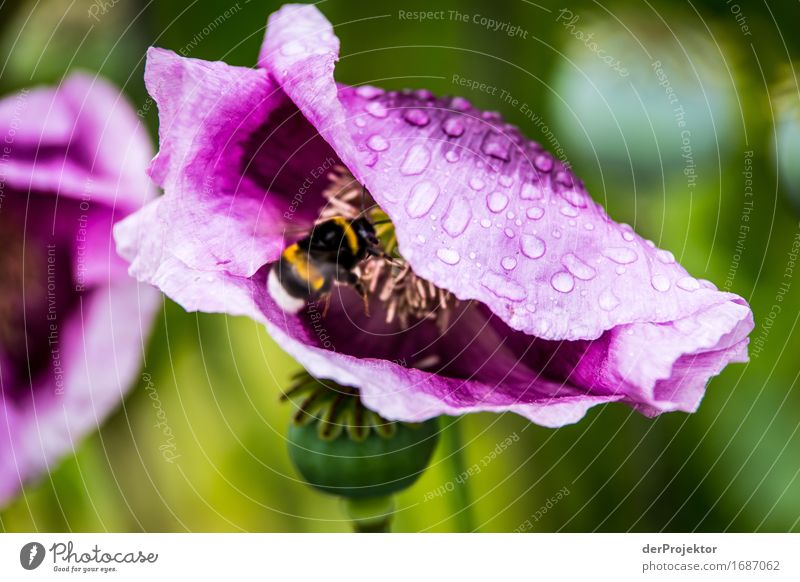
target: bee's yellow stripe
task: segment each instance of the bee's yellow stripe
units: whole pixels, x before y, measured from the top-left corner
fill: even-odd
[[[342,227],[348,245],[354,256],[358,253],[359,249],[358,239],[356,233],[352,227],[350,221],[349,221],[343,217],[334,217],[332,220],[337,224]]]
[[[314,291],[320,290],[324,284],[325,279],[314,266],[310,264],[306,255],[296,243],[286,248],[283,252],[283,260],[292,266],[299,277],[303,280],[309,283]]]

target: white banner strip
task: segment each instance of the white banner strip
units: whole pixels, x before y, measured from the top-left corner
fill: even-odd
[[[374,579],[379,581],[458,580],[593,580],[748,580],[759,581],[800,580],[800,534],[372,534],[4,534],[0,536],[0,580],[98,579],[120,581],[163,580],[196,575],[201,579],[302,581],[314,579],[330,582]]]

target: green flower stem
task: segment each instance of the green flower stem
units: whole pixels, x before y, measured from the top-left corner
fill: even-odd
[[[446,461],[449,471],[447,471],[455,486],[453,490],[447,497],[450,501],[451,512],[456,521],[459,532],[472,532],[476,530],[474,516],[469,489],[468,480],[455,481],[466,474],[466,464],[464,452],[464,447],[460,424],[463,419],[459,417],[443,416],[439,418],[442,431],[441,437]]]
[[[345,510],[352,521],[353,531],[357,533],[389,533],[391,529],[391,524],[395,507],[393,496],[361,498],[344,498]]]

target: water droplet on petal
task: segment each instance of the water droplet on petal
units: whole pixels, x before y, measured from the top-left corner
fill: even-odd
[[[426,238],[424,235],[420,234],[416,237],[419,243],[423,244],[426,242]]]
[[[587,264],[574,254],[572,253],[568,253],[562,257],[562,264],[567,268],[569,272],[577,278],[583,280],[590,280],[596,276],[596,270]]]
[[[456,250],[444,248],[439,248],[436,252],[437,257],[443,262],[449,265],[453,265],[457,264],[460,260],[460,255]]]
[[[615,271],[618,275],[622,275],[626,273],[626,269],[625,267],[620,265],[616,267]]]
[[[382,136],[378,134],[374,134],[368,138],[366,143],[369,148],[374,151],[379,152],[385,151],[389,148],[389,144],[386,139]]]
[[[354,122],[356,126],[362,128],[366,126],[366,121],[362,116],[361,118],[360,116],[355,118]]]
[[[699,281],[693,277],[687,276],[682,278],[677,281],[676,285],[680,288],[687,291],[695,291],[700,289],[701,285]]]
[[[669,279],[665,276],[661,274],[657,274],[652,277],[651,282],[653,288],[660,292],[664,292],[668,290],[671,285]]]
[[[572,276],[568,273],[564,271],[561,271],[554,274],[551,278],[551,284],[554,289],[562,293],[570,293],[574,288],[575,282]]]
[[[498,213],[505,209],[509,201],[508,197],[501,192],[495,191],[488,195],[487,200],[487,205],[490,210],[494,213]]]
[[[386,107],[382,102],[378,101],[371,101],[366,104],[365,109],[371,116],[378,118],[384,118],[388,116],[388,111]]]
[[[544,214],[544,209],[534,206],[526,210],[526,215],[529,219],[534,220],[538,220],[542,218]]]
[[[619,264],[629,264],[635,262],[638,257],[637,253],[632,249],[621,247],[609,247],[602,251],[603,256]]]
[[[485,135],[481,147],[481,151],[485,154],[492,157],[506,162],[510,160],[510,152],[511,142],[504,136],[490,129]]]
[[[456,116],[449,117],[443,122],[442,127],[443,131],[450,137],[459,137],[465,132],[465,127],[463,122],[460,117]]]
[[[405,121],[412,125],[419,127],[424,127],[430,122],[430,118],[428,114],[424,110],[420,109],[410,109],[405,111],[404,116]]]
[[[406,202],[405,208],[409,216],[416,218],[424,216],[429,212],[436,200],[439,194],[439,188],[436,183],[429,181],[422,181],[417,184],[411,189],[409,197]]]
[[[560,208],[560,213],[565,216],[572,217],[576,217],[578,216],[578,212],[574,207],[570,206],[564,206]]]
[[[601,309],[605,311],[611,311],[615,309],[620,303],[620,301],[614,294],[610,289],[605,289],[607,290],[602,291],[598,299],[598,303]]]
[[[400,172],[405,175],[417,175],[422,173],[429,165],[431,158],[431,154],[427,147],[419,144],[414,144],[408,150],[400,168]]]
[[[523,182],[520,187],[520,197],[525,200],[529,200],[540,199],[543,197],[543,193],[542,189],[539,184],[536,184],[528,182]]]
[[[504,230],[504,234],[509,238],[514,238],[515,236],[515,232],[510,228],[506,227]]]
[[[513,257],[507,256],[502,258],[501,262],[501,266],[506,270],[513,270],[517,264],[517,260]]]
[[[656,257],[657,257],[659,261],[665,264],[671,264],[675,262],[674,255],[670,251],[666,250],[659,249],[656,253]]]
[[[445,159],[450,163],[454,163],[458,161],[459,161],[460,157],[458,153],[454,150],[450,150],[445,153]]]
[[[485,228],[489,228],[491,225],[491,220],[487,218],[483,218],[480,222],[480,225]]]
[[[544,172],[549,172],[552,170],[554,163],[553,159],[551,155],[547,153],[540,153],[534,160],[534,165],[539,171]]]
[[[526,296],[524,288],[516,282],[509,279],[503,275],[492,271],[487,271],[481,278],[481,284],[494,294],[500,297],[508,299],[516,302],[524,300]]]
[[[465,111],[471,108],[471,103],[466,99],[462,97],[454,97],[451,101],[450,106],[454,109],[458,111]]]
[[[380,96],[384,94],[384,90],[378,87],[368,85],[364,85],[356,88],[356,93],[361,97],[367,99],[372,99],[376,97]]]
[[[475,176],[469,179],[469,185],[474,191],[479,191],[485,186],[485,182],[481,179]]]
[[[512,186],[514,182],[514,178],[508,175],[504,174],[499,177],[499,182],[502,186],[507,188]]]
[[[536,235],[526,234],[521,237],[520,242],[520,249],[524,255],[532,259],[537,259],[543,256],[546,250],[546,245],[544,241]]]
[[[364,151],[363,153],[364,163],[369,167],[374,167],[378,160],[378,156],[375,152],[371,151]]]
[[[588,231],[590,231],[594,230],[594,226],[592,223],[588,222],[587,222],[585,223],[584,224],[584,229]]]
[[[442,226],[446,233],[453,237],[457,237],[464,232],[472,216],[470,206],[466,199],[461,196],[455,196],[451,202],[442,222]]]

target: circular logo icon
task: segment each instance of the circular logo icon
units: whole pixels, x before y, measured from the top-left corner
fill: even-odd
[[[23,546],[20,552],[20,562],[23,568],[27,570],[33,570],[40,566],[44,559],[46,554],[44,546],[37,542],[30,542]]]

